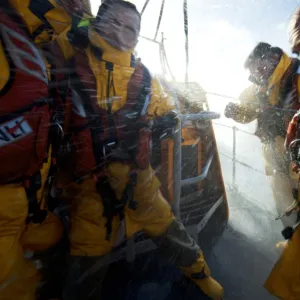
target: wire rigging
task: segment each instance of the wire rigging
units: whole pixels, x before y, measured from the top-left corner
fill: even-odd
[[[142,16],[147,7],[148,3],[149,5],[150,0],[146,0],[144,5],[141,11],[140,15]]]
[[[165,0],[162,0],[160,12],[158,21],[155,34],[154,39],[155,41],[157,38],[158,33],[160,26],[164,10]]]
[[[160,58],[163,72],[164,76],[165,76],[169,73],[170,76],[173,81],[175,81],[175,78],[171,70],[166,53],[165,47],[164,45],[164,41],[165,39],[163,34],[162,32],[162,37],[161,41],[159,45]]]
[[[183,4],[184,22],[185,43],[185,44],[186,62],[186,66],[185,81],[186,85],[188,82],[188,77],[189,59],[189,41],[188,24],[188,13],[187,0],[184,0]]]

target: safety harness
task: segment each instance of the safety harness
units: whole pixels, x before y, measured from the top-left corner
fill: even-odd
[[[138,170],[145,169],[149,166],[151,139],[151,122],[147,116],[147,111],[151,94],[151,76],[148,70],[141,64],[136,64],[133,56],[131,66],[135,68],[128,85],[127,101],[123,108],[113,113],[110,104],[107,110],[99,107],[96,102],[96,84],[93,72],[90,68],[87,57],[84,53],[77,53],[72,64],[77,69],[71,76],[73,111],[71,126],[72,136],[72,142],[75,150],[74,159],[76,181],[80,182],[85,178],[92,175],[95,180],[96,188],[102,198],[104,209],[103,216],[107,219],[106,226],[107,232],[106,239],[110,240],[112,229],[112,220],[114,216],[119,216],[122,220],[124,216],[124,209],[127,204],[129,208],[135,210],[138,204],[134,199],[134,188],[137,182]],[[131,166],[130,179],[121,198],[117,199],[116,195],[109,182],[107,167],[110,162],[118,162],[127,163]],[[111,62],[105,62],[110,84],[110,73],[115,67]],[[100,48],[92,48],[93,53],[100,61],[102,56]],[[107,99],[109,99],[109,87],[107,87]]]

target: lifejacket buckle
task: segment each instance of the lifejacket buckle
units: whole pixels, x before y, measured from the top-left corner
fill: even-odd
[[[111,151],[111,147],[112,148],[116,146],[116,142],[107,142],[109,143],[105,143],[102,145],[103,157],[105,160]]]
[[[65,135],[63,128],[59,123],[60,122],[56,122],[55,124],[58,128],[58,132],[60,136],[60,137],[62,141]]]

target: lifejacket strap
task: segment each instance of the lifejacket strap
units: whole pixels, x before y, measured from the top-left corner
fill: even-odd
[[[27,225],[29,222],[38,223],[42,223],[45,219],[47,215],[47,211],[46,210],[42,210],[39,203],[38,204],[37,193],[40,188],[41,188],[42,184],[41,172],[39,171],[33,175],[29,178],[25,179],[24,184],[25,189],[28,202],[28,216],[26,220]]]
[[[106,175],[97,178],[96,184],[96,188],[98,192],[101,197],[104,209],[103,213],[103,217],[106,217],[107,219],[105,226],[107,231],[106,236],[106,240],[110,240],[112,232],[112,222],[114,216],[119,216],[122,221],[124,218],[124,210],[127,204],[130,209],[137,210],[138,204],[134,199],[134,189],[136,185],[137,181],[137,172],[133,170],[130,174],[130,179],[126,187],[120,200],[117,199],[115,192],[112,188],[109,182],[109,177]]]

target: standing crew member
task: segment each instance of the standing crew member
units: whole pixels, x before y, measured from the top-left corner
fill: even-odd
[[[210,275],[210,271],[203,257],[201,250],[187,233],[181,222],[175,219],[170,207],[159,190],[160,184],[150,165],[151,124],[153,119],[167,114],[173,120],[171,99],[162,90],[158,82],[152,78],[148,70],[141,64],[136,62],[133,53],[140,30],[141,17],[133,4],[125,1],[107,1],[100,6],[96,20],[90,26],[88,32],[90,43],[85,52],[76,54],[72,63],[76,70],[71,79],[72,85],[72,102],[74,106],[70,125],[74,150],[74,158],[68,171],[74,181],[65,186],[65,196],[71,204],[70,221],[71,226],[69,234],[71,253],[68,281],[64,295],[64,299],[99,299],[100,282],[99,273],[83,277],[98,259],[111,251],[116,243],[117,233],[121,224],[125,219],[126,229],[126,237],[130,238],[136,232],[142,230],[156,239],[159,244],[174,260],[187,276],[196,283],[203,292],[213,299],[222,299],[223,289]]]
[[[289,172],[289,163],[284,146],[287,126],[293,115],[299,108],[299,60],[288,57],[280,48],[272,46],[266,43],[259,43],[250,54],[245,63],[245,68],[249,70],[251,75],[251,80],[254,84],[246,89],[240,96],[242,103],[240,104],[229,103],[225,110],[225,116],[232,118],[237,122],[246,123],[257,119],[258,124],[256,134],[261,140],[263,148],[263,153],[266,164],[266,174],[270,177],[274,198],[280,215],[294,200]],[[286,225],[294,223],[297,214],[293,214],[288,218],[284,218],[283,221]]]
[[[265,284],[265,288],[273,295],[281,299],[288,300],[300,299],[300,268],[298,263],[300,247],[300,231],[299,222],[295,226],[284,229],[285,235],[288,240],[281,256],[269,276]],[[298,184],[296,190],[298,194],[296,204],[298,205],[291,207],[299,214],[299,196],[300,191],[299,189],[300,171],[299,142],[296,142],[300,135],[300,110],[294,116],[289,125],[285,143],[286,149],[291,153],[291,166],[292,164],[291,172],[296,179],[297,177]],[[289,34],[292,51],[299,55],[300,51],[300,8],[298,7],[292,16],[289,26]],[[298,83],[298,92],[300,87],[299,82]],[[297,220],[295,223],[299,221],[299,216]]]
[[[300,159],[299,155],[300,145],[299,141],[300,131],[300,111],[298,111],[293,118],[289,125],[285,144],[287,149],[291,155],[291,166],[292,164],[291,172],[297,179],[298,183],[296,191],[298,195],[296,200],[292,206],[287,211],[293,211],[299,215],[294,225],[286,227],[282,232],[284,237],[288,240],[284,246],[283,253],[274,267],[265,283],[265,288],[273,295],[281,299],[288,300],[300,299],[300,267],[298,262],[300,247],[300,236],[299,209],[300,205],[299,201],[300,189],[299,191],[300,175]]]

